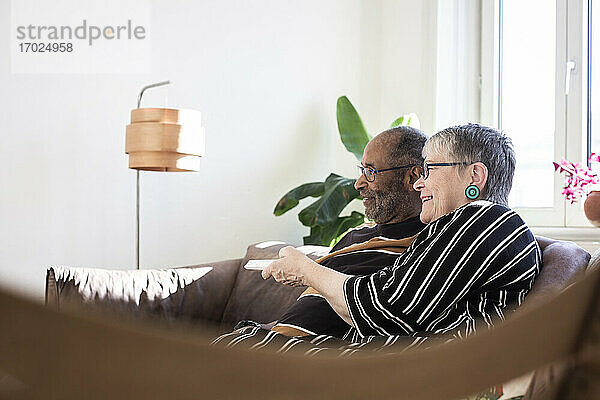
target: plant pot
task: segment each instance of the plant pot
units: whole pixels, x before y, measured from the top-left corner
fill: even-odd
[[[587,218],[594,226],[600,227],[600,191],[591,191],[587,197],[584,204],[584,211]]]

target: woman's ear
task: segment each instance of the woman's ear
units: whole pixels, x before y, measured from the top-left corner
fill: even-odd
[[[471,184],[476,185],[482,192],[487,182],[488,176],[488,171],[487,166],[481,162],[477,162],[472,165],[471,180]]]

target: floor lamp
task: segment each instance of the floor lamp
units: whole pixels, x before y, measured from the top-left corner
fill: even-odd
[[[144,86],[138,95],[137,108],[131,111],[131,122],[126,128],[126,140],[125,151],[129,156],[129,169],[136,169],[136,265],[139,270],[140,261],[140,171],[185,172],[195,172],[199,170],[200,164],[200,157],[204,155],[205,147],[205,137],[204,130],[201,126],[201,113],[197,110],[165,108],[140,108],[142,97],[147,89],[170,84],[170,80]]]

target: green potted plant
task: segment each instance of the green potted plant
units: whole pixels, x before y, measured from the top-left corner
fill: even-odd
[[[355,179],[345,177],[332,173],[322,182],[312,182],[303,184],[289,191],[275,204],[274,215],[280,216],[298,205],[300,200],[311,196],[318,199],[298,213],[298,218],[301,224],[310,228],[310,235],[303,238],[305,244],[333,246],[348,230],[365,223],[365,215],[353,210],[350,215],[339,216],[343,209],[354,199],[362,200],[359,193],[354,187]],[[346,96],[337,99],[337,124],[341,140],[347,150],[353,154],[360,163],[363,153],[365,147],[372,137],[366,130],[358,112]],[[405,125],[419,127],[419,120],[415,114],[408,114],[397,118],[390,127]]]

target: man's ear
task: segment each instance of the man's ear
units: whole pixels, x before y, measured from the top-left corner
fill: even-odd
[[[419,178],[422,172],[422,167],[420,166],[414,166],[410,168],[410,170],[405,175],[405,182],[410,188],[410,190],[415,190],[413,186],[414,184]]]
[[[471,177],[471,184],[476,185],[482,192],[487,182],[488,176],[488,170],[486,165],[481,162],[477,162],[472,164]]]

